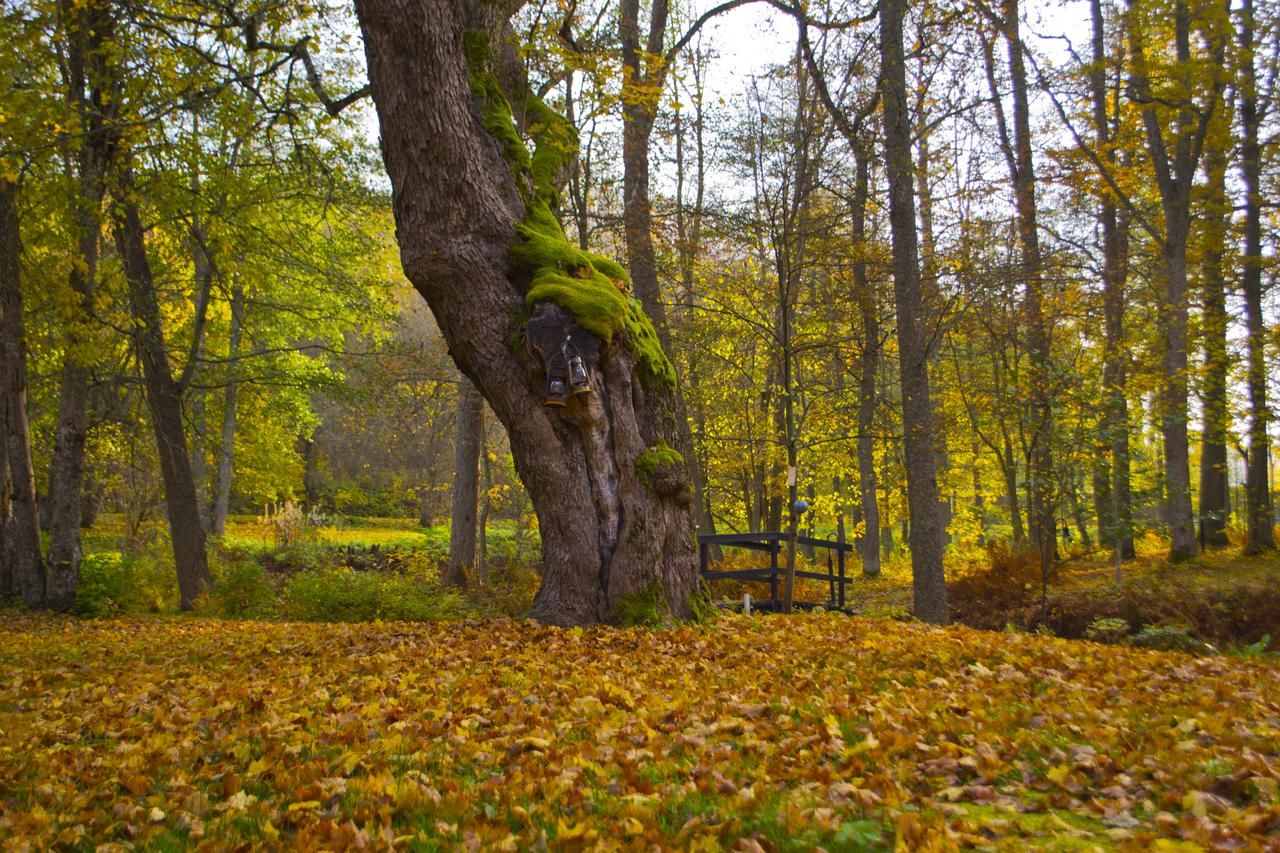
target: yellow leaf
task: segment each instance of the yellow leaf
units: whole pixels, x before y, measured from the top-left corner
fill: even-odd
[[[292,803],[288,806],[287,811],[289,813],[305,810],[319,810],[320,804],[318,801],[311,800]]]

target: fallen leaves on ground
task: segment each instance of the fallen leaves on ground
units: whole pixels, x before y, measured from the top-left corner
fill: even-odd
[[[1273,663],[1143,652],[1025,635],[987,633],[819,613],[795,617],[733,617],[664,631],[555,629],[522,622],[336,625],[164,620],[81,621],[0,614],[0,841],[13,848],[124,846],[409,847],[419,849],[877,849],[1261,849],[1280,845],[1280,667]]]

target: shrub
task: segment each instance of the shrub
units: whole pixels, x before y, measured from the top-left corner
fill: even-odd
[[[311,621],[370,621],[375,619],[417,621],[430,621],[460,617],[468,612],[467,602],[459,592],[440,587],[438,577],[425,577],[419,572],[409,572],[404,575],[357,572],[346,569],[321,569],[296,573],[286,581],[282,597],[285,613],[292,618]]]
[[[988,565],[970,572],[948,584],[948,593],[953,619],[967,625],[999,631],[1008,621],[1011,613],[1018,613],[1040,600],[1041,577],[1037,559],[1028,553],[1010,549],[1007,545],[997,542],[987,547]]]
[[[217,566],[214,586],[208,598],[207,605],[213,614],[226,618],[247,618],[254,619],[269,618],[275,614],[278,607],[275,590],[260,564],[250,557],[245,556]]]
[[[115,551],[88,553],[81,562],[79,583],[77,587],[73,611],[80,616],[97,617],[143,612],[158,612],[171,605],[176,596],[176,578],[171,569],[166,568],[161,561],[147,556],[127,556]]]
[[[1118,643],[1129,634],[1130,626],[1127,620],[1121,618],[1107,617],[1100,617],[1093,620],[1085,632],[1086,637],[1097,642],[1113,644]]]
[[[1216,654],[1216,649],[1191,635],[1189,627],[1179,625],[1168,625],[1166,626],[1147,626],[1129,639],[1130,644],[1137,647],[1161,651],[1177,651],[1195,654]]]

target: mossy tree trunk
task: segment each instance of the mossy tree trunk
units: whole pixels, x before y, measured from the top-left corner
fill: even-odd
[[[543,582],[530,615],[549,624],[574,625],[620,620],[631,602],[653,598],[676,618],[688,618],[698,582],[687,471],[682,464],[665,459],[653,475],[643,477],[636,463],[657,447],[676,438],[675,389],[643,367],[654,359],[631,323],[586,352],[592,391],[570,395],[563,409],[544,406],[547,369],[525,340],[532,272],[514,259],[512,251],[522,239],[518,226],[537,214],[526,173],[513,160],[512,143],[493,113],[494,95],[470,78],[463,33],[503,35],[513,4],[424,0],[357,0],[373,94],[380,121],[383,156],[392,185],[398,238],[405,273],[429,303],[458,367],[473,381],[508,432],[516,467],[538,514],[544,558]],[[544,301],[531,307],[540,322],[577,336],[585,334],[563,307]],[[494,76],[508,97],[521,83],[500,64]]]

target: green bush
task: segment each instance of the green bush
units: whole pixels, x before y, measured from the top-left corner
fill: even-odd
[[[1130,626],[1126,619],[1110,617],[1100,617],[1093,620],[1085,632],[1086,637],[1097,642],[1113,644],[1119,642],[1129,634]]]
[[[468,613],[469,605],[460,593],[440,586],[438,576],[413,571],[404,575],[353,571],[345,569],[321,569],[301,572],[289,578],[283,590],[283,604],[285,615],[298,620],[354,622],[375,620],[432,621],[460,617]]]
[[[1216,650],[1208,644],[1191,635],[1189,628],[1179,625],[1170,625],[1166,626],[1147,626],[1129,639],[1130,644],[1137,647],[1162,651],[1177,651],[1195,654],[1215,654]]]
[[[226,618],[239,618],[260,619],[274,616],[278,608],[275,590],[260,564],[255,560],[247,556],[216,566],[214,584],[208,599],[208,607],[213,614]]]
[[[142,556],[125,556],[115,550],[88,554],[81,562],[79,583],[77,587],[73,611],[80,616],[96,617],[145,612],[159,612],[172,604],[176,597],[176,576],[161,561]]]

